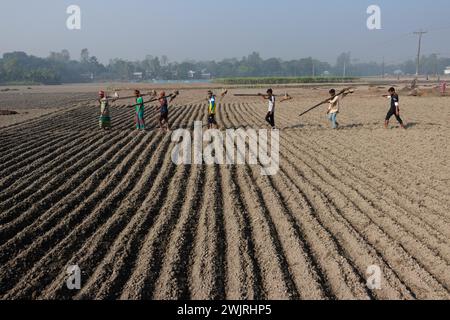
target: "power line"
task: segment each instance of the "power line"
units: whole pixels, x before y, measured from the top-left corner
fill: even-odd
[[[450,28],[450,26],[445,26],[447,27],[443,27],[431,28],[433,29],[428,28],[428,32],[434,32],[438,31],[449,30]]]
[[[430,33],[434,33],[438,31],[446,30],[450,30],[450,26],[444,26],[440,27],[435,27],[431,28],[426,31],[420,31],[411,33],[411,32],[400,34],[396,36],[392,37],[388,40],[383,41],[372,44],[377,48],[384,47],[385,45],[393,43],[397,43],[401,40],[405,39],[412,36],[413,35],[418,35],[419,37],[419,45],[421,48],[421,44],[422,36],[425,34]],[[391,64],[394,62],[390,61],[390,62],[385,61],[385,64]],[[420,70],[420,56],[418,60],[419,68]],[[450,53],[441,53],[441,55],[447,54],[450,55]],[[398,62],[404,61],[399,59]],[[410,57],[413,59],[415,58]]]

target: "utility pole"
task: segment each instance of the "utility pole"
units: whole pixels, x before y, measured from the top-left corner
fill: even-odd
[[[418,51],[417,60],[416,73],[416,77],[420,76],[419,75],[420,69],[420,64],[421,50],[422,36],[428,32],[424,31],[421,30],[421,31],[414,32],[414,34],[419,36]]]
[[[383,57],[382,68],[382,79],[386,78],[385,77],[385,57]]]
[[[344,60],[343,73],[343,78],[347,77],[346,76],[346,59]]]

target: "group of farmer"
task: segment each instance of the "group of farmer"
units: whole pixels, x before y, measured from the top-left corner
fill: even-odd
[[[106,130],[111,128],[110,101],[114,101],[117,99],[108,97],[104,91],[99,92],[100,115],[99,122],[100,128]],[[135,107],[135,125],[137,130],[145,130],[145,103],[142,95],[138,89],[134,91],[135,100],[135,104],[129,107]],[[170,128],[168,118],[169,120],[169,108],[168,97],[164,91],[159,93],[157,100],[159,104],[160,112],[160,116],[159,121],[161,130],[169,132]]]
[[[328,103],[327,116],[333,129],[339,129],[339,124],[337,118],[341,108],[342,100],[354,91],[345,89],[338,94],[334,88],[329,91],[330,97],[325,103]],[[385,127],[388,127],[390,119],[394,116],[402,128],[406,129],[403,121],[400,115],[400,106],[399,97],[394,87],[388,90],[389,95],[383,95],[390,100],[390,107],[385,119]],[[115,98],[107,97],[104,91],[99,91],[100,117],[99,123],[101,129],[109,129],[111,126],[111,117],[109,107],[109,101],[115,101]],[[160,114],[159,123],[161,130],[166,132],[170,131],[169,120],[169,103],[165,91],[159,93],[158,98],[150,101],[158,101]],[[134,95],[136,104],[130,107],[135,107],[135,124],[137,130],[145,130],[145,121],[144,117],[145,105],[144,99],[139,90],[135,90]],[[259,94],[263,99],[268,101],[268,109],[265,120],[272,129],[276,129],[275,120],[275,114],[276,98],[272,89],[268,89],[266,94]],[[217,129],[218,125],[216,120],[217,104],[217,99],[215,94],[210,89],[207,93],[208,111],[208,129]],[[285,97],[281,102],[287,100]]]
[[[331,97],[329,101],[329,106],[327,111],[327,115],[333,129],[339,129],[339,124],[337,121],[337,117],[340,111],[342,101],[345,97],[354,92],[351,90],[345,90],[338,94],[337,94],[335,89],[330,89],[329,93]],[[385,128],[388,128],[390,120],[394,115],[401,128],[406,129],[406,127],[400,115],[400,104],[399,97],[394,87],[391,87],[388,91],[387,95],[382,96],[390,100],[389,108],[390,107],[385,119]]]

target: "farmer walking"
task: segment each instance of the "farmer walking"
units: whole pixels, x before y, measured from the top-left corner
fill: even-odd
[[[135,108],[135,117],[136,129],[139,130],[145,130],[144,111],[144,101],[142,96],[141,95],[139,90],[135,90],[136,103]]]
[[[208,129],[211,129],[218,128],[218,126],[217,122],[215,118],[217,106],[216,103],[216,98],[212,91],[210,89],[208,92],[208,118]]]
[[[337,121],[337,117],[340,111],[342,99],[354,92],[352,91],[344,91],[344,93],[337,95],[336,94],[336,90],[332,88],[329,92],[330,96],[331,96],[331,100],[329,100],[329,106],[327,111],[327,115],[329,120],[331,123],[333,129],[338,129],[339,125]]]
[[[396,92],[394,87],[391,87],[388,92],[390,93],[387,95],[382,96],[387,98],[390,99],[390,108],[385,119],[385,128],[387,129],[389,125],[389,122],[392,116],[395,116],[397,120],[401,127],[401,128],[406,129],[406,128],[401,117],[400,116],[400,110],[399,97],[397,93]]]
[[[163,91],[159,94],[160,112],[160,117],[159,121],[161,130],[164,131],[168,132],[170,129],[168,119],[169,112],[168,107],[168,100],[164,91]]]
[[[100,110],[99,125],[101,129],[105,130],[110,129],[111,125],[111,119],[109,105],[109,100],[104,91],[100,91],[99,94],[99,99],[98,101],[100,105]]]
[[[274,95],[273,96],[273,91],[272,89],[268,89],[266,93],[268,94],[266,95],[260,95],[262,96],[264,100],[268,100],[268,111],[265,119],[266,121],[272,128],[274,130],[276,129],[275,122],[275,109],[276,99]]]

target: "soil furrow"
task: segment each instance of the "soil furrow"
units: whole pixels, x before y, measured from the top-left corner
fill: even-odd
[[[116,168],[114,171],[105,169],[105,173],[110,176],[110,179],[105,179],[106,176],[96,180],[93,188],[100,187],[104,192],[97,194],[90,193],[90,197],[86,199],[82,205],[72,212],[69,218],[70,225],[60,223],[56,229],[53,229],[45,240],[48,241],[55,241],[56,237],[65,237],[60,239],[58,245],[51,250],[35,264],[33,268],[25,277],[39,278],[41,283],[45,286],[55,279],[51,276],[53,272],[65,272],[65,268],[69,265],[68,260],[72,258],[75,252],[79,250],[83,245],[91,243],[90,236],[96,232],[101,231],[101,226],[110,218],[114,211],[112,208],[118,207],[125,200],[128,193],[137,183],[141,177],[139,168],[139,164],[150,161],[150,155],[156,150],[159,145],[156,141],[158,137],[153,137],[148,145],[144,147],[144,142],[148,142],[150,137],[146,135],[141,135],[139,146],[133,152],[128,154],[124,153],[118,162],[126,161],[117,168],[117,164],[113,164]],[[8,295],[15,295],[28,296],[33,290],[28,285],[23,288],[19,285]],[[32,270],[45,270],[45,272],[35,272]],[[104,250],[108,243],[102,243]],[[146,148],[142,154],[139,150],[143,148]],[[64,287],[64,279],[59,285]],[[85,240],[79,241],[80,237]]]
[[[126,134],[120,134],[112,139],[106,144],[92,153],[91,158],[84,159],[83,169],[72,167],[66,171],[70,176],[72,172],[79,172],[71,179],[66,182],[65,177],[55,177],[55,181],[51,181],[46,185],[36,189],[32,195],[25,200],[21,201],[17,205],[1,214],[0,217],[1,232],[5,232],[8,223],[16,222],[22,225],[28,221],[32,220],[50,208],[73,190],[73,185],[78,185],[100,168],[107,163],[110,157],[120,150],[129,140],[125,141],[123,140]]]
[[[392,245],[394,240],[390,237],[395,235],[386,233],[374,220],[378,214],[378,211],[365,201],[357,202],[357,200],[350,199],[349,195],[353,196],[355,192],[343,194],[340,188],[335,187],[336,183],[332,177],[322,174],[313,168],[311,164],[304,162],[302,157],[303,169],[307,167],[309,172],[316,179],[310,181],[319,183],[318,189],[326,193],[335,206],[339,207],[343,214],[349,219],[353,219],[352,225],[359,230],[364,230],[363,234],[368,234],[373,237],[377,237],[375,242],[372,237],[370,243],[375,244],[383,248],[383,252],[386,252],[385,258],[389,260],[391,265],[395,266],[399,270],[404,269],[403,265],[407,265],[410,271],[409,273],[401,273],[401,276],[407,278],[412,287],[430,293],[432,292],[438,296],[444,294],[442,284],[430,273],[419,265],[412,259],[410,254]],[[386,258],[388,254],[392,256]],[[360,213],[355,215],[356,211]],[[398,259],[402,256],[402,260]]]

